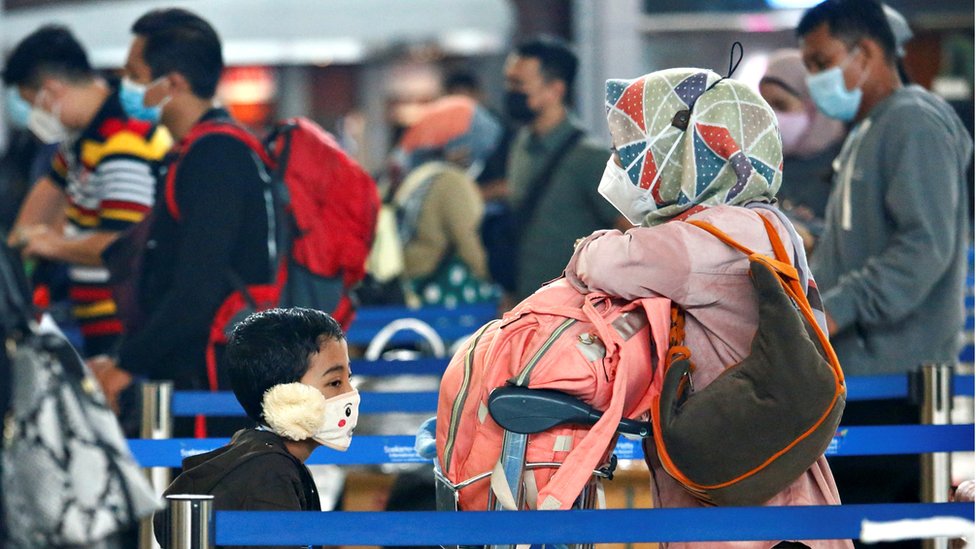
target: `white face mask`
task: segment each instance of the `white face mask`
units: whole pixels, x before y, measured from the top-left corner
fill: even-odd
[[[672,155],[681,141],[681,137],[677,136],[661,164],[654,178],[647,189],[642,189],[635,185],[624,168],[617,165],[612,155],[609,159],[597,191],[635,226],[641,225],[645,216],[659,207],[654,202],[651,190],[655,188]],[[675,129],[671,126],[666,126],[651,142],[651,146],[663,137],[665,133]],[[639,158],[634,161],[639,162]]]
[[[322,428],[312,436],[313,440],[323,445],[339,451],[346,451],[351,443],[353,431],[357,424],[358,419],[360,396],[357,390],[352,391],[325,400],[324,422]]]
[[[53,112],[49,112],[43,109],[40,105],[40,96],[46,92],[41,91],[30,112],[27,123],[28,129],[42,142],[46,144],[52,144],[64,141],[68,138],[68,132],[64,125],[60,119],[60,104],[53,104]]]
[[[647,203],[649,192],[634,185],[626,171],[616,164],[612,156],[608,161],[598,187],[598,192],[635,226],[639,226],[649,209]]]

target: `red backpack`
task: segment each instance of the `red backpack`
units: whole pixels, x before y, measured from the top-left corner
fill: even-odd
[[[211,390],[217,390],[217,379],[215,346],[225,344],[234,326],[251,312],[278,306],[301,306],[329,312],[346,329],[353,320],[354,310],[349,291],[365,277],[365,262],[372,244],[380,202],[376,184],[363,168],[344,152],[330,134],[313,122],[304,118],[292,118],[279,123],[264,143],[248,131],[231,121],[221,120],[197,124],[179,145],[176,158],[166,175],[164,194],[167,211],[179,222],[180,214],[175,195],[175,181],[180,162],[194,142],[207,135],[229,135],[243,142],[256,153],[266,167],[270,176],[275,205],[277,235],[269,234],[269,242],[278,242],[276,279],[267,285],[251,285],[235,282],[235,291],[224,301],[213,320],[207,350],[207,369]]]

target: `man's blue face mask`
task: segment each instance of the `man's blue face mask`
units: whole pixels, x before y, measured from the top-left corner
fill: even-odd
[[[861,82],[852,90],[847,89],[844,77],[844,70],[854,54],[859,51],[856,47],[848,55],[844,62],[839,65],[815,74],[807,74],[806,83],[813,101],[821,112],[829,117],[846,122],[852,121],[855,117],[860,106],[863,94],[860,88],[868,74],[865,70],[861,77]]]
[[[158,123],[160,119],[163,105],[165,100],[158,105],[150,107],[144,105],[144,101],[147,90],[159,81],[158,80],[146,85],[136,83],[127,78],[122,80],[119,92],[119,96],[123,109],[130,117],[154,123]]]
[[[32,107],[29,103],[22,98],[16,88],[12,87],[6,91],[5,102],[5,106],[8,117],[7,119],[11,126],[15,128],[26,128]]]

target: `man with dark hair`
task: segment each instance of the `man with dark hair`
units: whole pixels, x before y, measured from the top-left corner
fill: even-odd
[[[69,263],[70,296],[83,338],[85,355],[93,356],[114,352],[122,330],[105,268],[101,267],[100,253],[117,234],[143,218],[153,204],[154,188],[153,165],[162,158],[172,143],[168,133],[148,122],[135,119],[124,111],[119,95],[91,68],[84,50],[67,28],[46,25],[25,38],[10,54],[3,73],[4,83],[16,87],[23,99],[32,105],[27,125],[43,143],[62,143],[54,158],[49,172],[36,183],[26,198],[7,241],[10,245],[21,248],[24,255]],[[63,217],[68,217],[64,231],[60,229]]]
[[[811,95],[818,108],[827,115],[853,124],[835,164],[833,190],[827,205],[826,227],[811,264],[822,292],[833,344],[847,375],[904,374],[927,362],[954,363],[959,349],[962,320],[967,233],[966,174],[973,142],[949,104],[917,85],[903,86],[896,67],[896,40],[877,0],[828,0],[806,11],[797,29]],[[916,456],[831,461],[844,503],[918,500],[918,462]],[[919,419],[917,406],[883,402],[851,402],[845,411],[844,424],[916,423]]]
[[[146,320],[125,336],[117,361],[105,360],[93,365],[110,399],[135,376],[174,380],[177,389],[212,389],[218,371],[208,371],[206,352],[210,327],[219,308],[238,287],[266,284],[273,279],[274,225],[264,165],[248,145],[236,136],[209,132],[187,143],[187,137],[198,125],[235,124],[228,112],[215,103],[214,96],[223,66],[221,43],[214,29],[201,18],[183,9],[158,9],[143,15],[132,27],[135,34],[125,66],[125,86],[133,91],[132,106],[154,111],[179,143],[158,175],[160,199],[154,208],[149,240],[137,286],[138,301]],[[203,424],[197,422],[196,434],[204,434]]]
[[[226,361],[231,383],[239,402],[258,427],[237,432],[228,446],[183,460],[183,472],[164,493],[213,495],[215,510],[257,510],[296,511],[321,510],[319,497],[309,470],[304,464],[315,448],[322,444],[341,451],[349,446],[358,416],[359,394],[351,385],[347,345],[339,324],[327,314],[309,309],[271,309],[249,316],[236,327],[227,348]],[[154,516],[156,537],[165,548],[165,513]]]
[[[520,300],[532,293],[543,283],[559,276],[572,254],[574,241],[599,229],[630,226],[607,201],[598,194],[597,187],[609,156],[609,149],[583,138],[584,132],[570,115],[568,107],[578,64],[576,55],[563,41],[549,37],[540,37],[521,44],[510,55],[505,66],[506,88],[506,110],[511,120],[524,125],[513,140],[508,161],[507,178],[509,198],[517,226],[517,251],[515,284],[510,297]]]
[[[485,98],[483,88],[479,79],[475,73],[465,70],[459,70],[450,73],[444,78],[443,85],[444,95],[463,95],[483,103]]]

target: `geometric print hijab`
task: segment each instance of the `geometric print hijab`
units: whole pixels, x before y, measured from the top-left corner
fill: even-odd
[[[758,93],[740,82],[724,78],[707,69],[674,68],[655,72],[633,80],[608,80],[606,84],[606,107],[612,143],[631,182],[651,195],[652,200],[644,200],[646,211],[643,226],[653,226],[695,209],[719,204],[740,205],[755,201],[773,202],[782,180],[782,145],[774,112]]]

